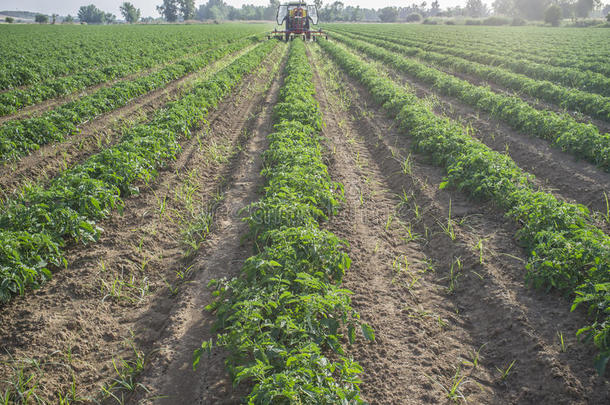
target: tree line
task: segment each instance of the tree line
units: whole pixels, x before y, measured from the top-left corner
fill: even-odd
[[[346,6],[340,0],[324,5],[322,0],[312,0],[318,8],[320,20],[325,22],[338,21],[353,22],[362,21],[403,22],[416,21],[430,17],[464,17],[477,18],[498,15],[522,18],[528,20],[543,20],[556,26],[561,18],[584,18],[590,16],[594,9],[601,10],[602,15],[610,14],[610,4],[602,8],[601,0],[494,0],[489,6],[481,0],[467,0],[464,6],[458,6],[441,9],[439,1],[414,3],[405,7],[388,7],[377,9]],[[243,5],[239,8],[228,5],[224,0],[210,0],[196,8],[195,0],[164,0],[156,8],[163,19],[169,22],[192,20],[274,20],[280,0],[270,0],[267,6]],[[93,4],[79,7],[78,18],[81,22],[94,24],[115,23],[117,18],[114,14],[102,11]],[[125,22],[132,23],[139,22],[142,12],[129,2],[125,2],[119,7]],[[40,14],[36,16],[36,22],[48,23],[50,17]],[[68,15],[62,22],[71,22],[75,20]],[[54,23],[57,15],[53,14],[52,18]],[[153,20],[150,16],[147,20]]]

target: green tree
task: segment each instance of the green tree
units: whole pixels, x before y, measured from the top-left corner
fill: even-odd
[[[395,7],[386,7],[379,10],[379,18],[380,18],[382,22],[394,22],[397,20],[398,14],[398,9]]]
[[[52,22],[50,23],[54,25],[56,22],[58,16],[59,18],[59,15],[54,13],[53,13],[51,17],[52,17]]]
[[[545,23],[551,24],[553,26],[558,26],[561,20],[562,16],[562,9],[556,4],[552,4],[546,9],[544,19]]]
[[[120,9],[121,13],[127,22],[131,24],[137,22],[140,18],[141,14],[141,10],[136,8],[132,3],[128,2],[124,2],[120,7]]]
[[[49,19],[50,18],[46,15],[42,14],[36,14],[35,18],[35,22],[37,23],[44,24],[48,23]]]
[[[14,18],[12,17],[7,16],[6,18],[5,16],[5,22],[10,24],[13,23],[14,23]]]
[[[105,13],[104,16],[104,22],[108,24],[112,24],[116,22],[116,15],[115,15],[111,13]]]
[[[81,22],[85,22],[88,24],[100,24],[105,21],[106,15],[103,11],[98,9],[95,5],[91,4],[87,6],[80,6],[78,13],[78,17]]]
[[[70,15],[68,15],[63,19],[63,23],[68,24],[72,24],[74,22],[74,18]]]
[[[184,20],[189,20],[194,18],[195,16],[196,9],[195,8],[195,0],[178,0],[179,9],[182,16]]]
[[[159,13],[166,21],[171,22],[176,22],[178,19],[178,14],[179,8],[177,0],[163,0],[163,4],[156,7]]]

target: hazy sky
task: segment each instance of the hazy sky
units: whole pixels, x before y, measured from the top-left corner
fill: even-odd
[[[99,8],[107,12],[120,16],[119,6],[124,0],[58,0],[54,1],[48,0],[0,0],[0,10],[16,10],[48,13],[46,14],[56,13],[63,15],[71,14],[75,16],[80,6],[94,3]],[[405,1],[393,0],[342,0],[345,5],[357,5],[368,8],[379,8],[389,6],[405,6],[414,3],[420,3],[424,0],[409,0]],[[155,6],[162,3],[162,0],[130,0],[135,6],[141,9],[143,16],[158,16]],[[229,4],[238,7],[245,3],[247,4],[264,5],[268,4],[269,0],[251,0],[247,1],[231,0],[224,0]],[[458,5],[466,3],[466,0],[438,0],[442,8]],[[207,0],[195,0],[195,4],[197,5],[208,2]],[[325,0],[324,4],[333,3],[329,0]]]

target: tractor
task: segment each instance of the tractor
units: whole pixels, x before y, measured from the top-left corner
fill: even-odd
[[[290,2],[286,4],[279,5],[277,13],[276,22],[280,27],[285,21],[286,25],[284,30],[275,29],[268,37],[269,39],[272,37],[282,40],[283,39],[287,42],[300,35],[305,40],[315,40],[318,36],[325,35],[321,29],[317,30],[310,30],[310,24],[317,25],[318,21],[318,15],[316,5],[308,5],[304,2]]]

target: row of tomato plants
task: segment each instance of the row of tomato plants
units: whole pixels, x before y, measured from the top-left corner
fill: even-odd
[[[450,32],[448,27],[437,27],[422,34],[421,30],[416,30],[403,26],[390,28],[364,25],[359,32],[385,33],[431,45],[458,46],[471,50],[478,50],[492,55],[505,56],[520,60],[524,63],[532,62],[544,65],[572,68],[582,71],[592,71],[610,78],[610,65],[608,61],[610,49],[604,51],[598,42],[590,41],[596,37],[604,41],[607,34],[602,30],[590,31],[586,33],[586,38],[574,36],[574,30],[553,30],[552,35],[556,42],[549,42],[537,35],[541,30],[535,27],[529,27],[520,32],[516,32],[514,28],[510,28],[510,33],[505,30],[480,30],[481,27],[453,27]],[[573,44],[566,44],[565,39],[573,39]],[[464,28],[472,28],[471,32]]]
[[[262,28],[254,26],[221,25],[143,26],[52,26],[14,25],[0,27],[0,35],[3,39],[0,44],[0,89],[7,89],[34,84],[68,75],[98,70],[99,68],[155,56],[167,54],[169,60],[177,58],[200,46],[201,42],[215,42],[218,38],[237,37],[258,34]]]
[[[132,81],[123,81],[107,88],[103,88],[90,95],[63,105],[40,116],[26,119],[9,121],[0,126],[0,159],[14,159],[39,148],[43,145],[53,142],[58,142],[73,134],[78,132],[78,126],[100,115],[129,104],[135,98],[162,87],[175,80],[196,71],[230,53],[242,49],[256,41],[256,37],[250,37],[225,46],[220,47],[164,67],[160,70]]]
[[[307,403],[317,404],[360,403],[358,375],[363,369],[347,356],[342,345],[344,339],[353,342],[360,327],[368,339],[374,339],[372,329],[360,321],[350,302],[350,292],[340,287],[343,276],[350,266],[350,259],[344,251],[345,242],[320,227],[320,223],[335,212],[343,196],[341,185],[332,182],[323,161],[319,144],[323,123],[312,80],[313,76],[302,41],[293,41],[285,68],[285,80],[273,111],[274,132],[268,136],[270,145],[263,155],[263,175],[266,181],[263,198],[246,208],[250,230],[249,235],[256,249],[255,254],[246,260],[239,276],[229,280],[215,280],[210,283],[215,289],[216,300],[207,309],[216,312],[216,340],[205,342],[195,354],[195,368],[205,353],[220,345],[228,351],[227,367],[235,383],[246,382],[251,389],[246,400],[252,404]],[[329,349],[333,356],[324,355]]]
[[[469,82],[435,69],[415,60],[403,57],[383,48],[392,48],[385,42],[367,38],[366,42],[359,40],[354,37],[333,33],[333,37],[364,53],[368,56],[388,64],[399,71],[409,74],[419,80],[432,86],[441,93],[454,97],[476,108],[489,113],[493,117],[528,135],[532,135],[547,140],[564,151],[595,164],[606,171],[610,171],[610,133],[601,134],[595,126],[577,122],[568,115],[545,110],[538,110],[519,98],[494,92],[487,87],[473,85]]]
[[[494,151],[468,134],[468,130],[458,123],[436,115],[425,101],[418,99],[412,91],[379,74],[378,69],[337,45],[327,41],[320,41],[321,46],[348,74],[361,82],[371,93],[375,101],[381,104],[396,120],[398,124],[412,139],[415,150],[430,157],[432,162],[444,168],[447,172],[446,181],[441,186],[452,186],[470,192],[473,197],[491,200],[507,211],[507,215],[522,225],[516,236],[530,254],[527,266],[527,279],[537,287],[555,288],[574,297],[574,308],[582,303],[589,307],[592,322],[577,332],[594,341],[600,352],[596,359],[597,370],[602,372],[610,356],[610,237],[594,226],[586,207],[561,201],[550,194],[536,189],[531,180],[532,176],[520,169],[510,157]]]
[[[22,195],[4,202],[0,212],[0,302],[6,302],[15,294],[24,294],[26,288],[39,286],[51,276],[51,266],[61,267],[67,265],[63,251],[67,244],[96,242],[102,230],[98,225],[99,221],[107,217],[114,210],[122,211],[122,199],[138,192],[138,185],[152,181],[157,176],[158,170],[179,154],[181,137],[190,137],[190,130],[204,121],[209,109],[215,107],[245,75],[261,63],[273,47],[271,42],[256,47],[208,79],[199,81],[184,97],[156,111],[151,121],[133,127],[126,131],[120,143],[89,158],[81,164],[63,172],[46,187],[34,185],[23,191]]]
[[[469,55],[463,55],[460,47],[447,48],[443,54],[422,49],[418,46],[405,46],[411,43],[402,39],[378,35],[364,37],[359,35],[361,39],[368,41],[373,38],[372,42],[391,50],[410,56],[414,56],[421,60],[459,72],[486,80],[507,88],[570,110],[576,111],[605,121],[610,123],[610,97],[570,88],[566,88],[546,80],[537,80],[521,74],[511,72],[501,66],[490,66],[472,61],[480,60]],[[446,54],[458,54],[457,58]]]
[[[503,67],[506,71],[521,74],[534,79],[548,81],[589,92],[606,96],[610,96],[610,79],[603,74],[567,67],[554,66],[544,63],[538,63],[517,58],[514,53],[510,55],[495,55],[486,52],[487,48],[468,48],[462,44],[453,42],[443,45],[436,43],[431,43],[417,39],[410,39],[383,32],[384,38],[431,52],[454,55],[460,58],[481,63],[487,65]]]
[[[0,116],[12,114],[25,107],[36,104],[49,99],[68,95],[92,86],[108,82],[158,65],[182,57],[188,51],[186,58],[191,58],[193,54],[198,54],[227,43],[235,42],[235,38],[220,38],[205,42],[196,47],[191,47],[187,50],[183,49],[180,53],[175,50],[169,50],[152,55],[107,66],[98,69],[77,73],[69,76],[50,78],[23,89],[15,89],[0,93]]]

